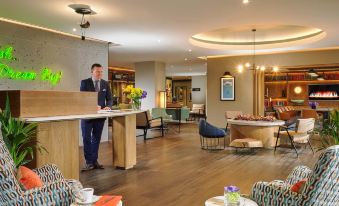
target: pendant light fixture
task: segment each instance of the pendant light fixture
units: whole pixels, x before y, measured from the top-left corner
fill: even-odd
[[[244,68],[248,68],[250,70],[259,70],[264,72],[266,70],[266,66],[264,65],[256,65],[256,31],[257,31],[256,29],[252,29],[253,37],[253,52],[252,61],[252,65],[248,62],[243,65],[243,64],[238,65],[237,69],[238,73],[242,73],[244,70]],[[279,71],[279,67],[277,66],[273,66],[275,67],[270,67],[272,71],[273,72],[277,72]]]

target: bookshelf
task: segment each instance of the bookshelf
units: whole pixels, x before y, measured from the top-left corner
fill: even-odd
[[[318,76],[312,75],[311,76],[308,68],[298,69],[284,69],[284,71],[276,73],[265,73],[265,106],[266,110],[272,110],[276,106],[285,106],[289,105],[296,106],[308,106],[308,88],[310,84],[320,84],[318,85],[327,84],[339,84],[339,64],[338,67],[329,69],[327,71],[327,68],[323,69],[320,68],[316,69]],[[327,107],[339,107],[339,101],[333,101],[319,101],[320,106]],[[319,80],[319,76],[323,78],[323,80]]]

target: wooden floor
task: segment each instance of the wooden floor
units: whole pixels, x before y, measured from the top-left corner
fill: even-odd
[[[280,148],[274,156],[273,150],[259,150],[255,155],[241,154],[236,154],[234,150],[230,148],[223,151],[213,152],[205,151],[200,149],[200,145],[197,125],[193,124],[189,124],[182,127],[180,134],[172,130],[167,133],[164,138],[157,138],[144,142],[142,137],[138,137],[137,142],[137,165],[134,169],[128,170],[116,170],[111,165],[112,159],[112,155],[110,143],[103,143],[100,147],[99,161],[105,166],[105,170],[97,170],[81,173],[80,179],[85,187],[94,187],[96,194],[115,194],[122,195],[124,200],[124,206],[203,206],[205,200],[211,197],[223,194],[223,187],[227,185],[235,185],[241,188],[241,193],[249,194],[254,181],[270,181],[276,179],[284,179],[294,166],[303,164],[312,167],[318,156],[318,154],[313,155],[310,149],[301,149],[302,154],[297,159],[293,150],[286,148]],[[152,131],[150,137],[160,134],[159,131]],[[81,164],[83,164],[83,153],[80,154]]]

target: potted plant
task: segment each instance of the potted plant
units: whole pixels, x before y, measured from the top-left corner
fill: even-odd
[[[34,123],[28,123],[18,118],[13,118],[11,114],[9,100],[7,95],[5,110],[1,112],[1,109],[0,111],[1,133],[2,131],[3,140],[17,168],[22,165],[24,165],[32,161],[34,157],[34,149],[41,153],[45,150],[47,152],[45,148],[36,141],[34,137],[36,130],[37,125]]]
[[[319,132],[321,139],[322,144],[320,149],[324,149],[332,145],[339,145],[339,110],[335,110],[330,114],[330,118],[326,120],[325,121],[322,128]]]

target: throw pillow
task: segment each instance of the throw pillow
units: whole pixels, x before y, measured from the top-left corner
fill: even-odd
[[[17,177],[16,177],[21,187],[25,190],[27,190],[38,187],[42,187],[43,185],[43,183],[39,176],[33,171],[30,169],[24,166],[20,166],[17,171]]]
[[[308,179],[304,179],[299,181],[298,182],[291,186],[291,190],[292,192],[301,193],[302,190],[307,180]]]

